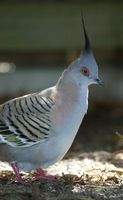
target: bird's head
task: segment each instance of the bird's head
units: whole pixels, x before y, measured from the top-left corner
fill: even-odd
[[[91,48],[90,42],[86,31],[84,21],[82,17],[82,23],[84,32],[85,44],[84,50],[83,53],[81,53],[80,57],[69,65],[68,69],[76,83],[80,85],[85,85],[89,86],[91,84],[98,84],[102,85],[104,83],[99,79],[98,74],[98,67],[92,51]]]

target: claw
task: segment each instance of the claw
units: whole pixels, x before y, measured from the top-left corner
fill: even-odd
[[[15,174],[15,182],[25,184],[29,184],[34,181],[37,180],[43,179],[48,180],[57,180],[61,178],[59,175],[53,175],[47,174],[47,172],[40,168],[36,170],[36,172],[32,178],[32,180],[25,179],[24,180],[20,174],[19,169],[17,163],[18,162],[11,162],[10,164]]]
[[[43,170],[40,168],[41,169],[37,169],[35,175],[33,177],[33,181],[41,179],[50,180],[57,180],[61,178],[59,175],[53,175],[47,174],[47,172]]]
[[[14,182],[18,183],[27,184],[25,185],[32,183],[28,180],[24,180],[20,174],[19,169],[17,163],[18,162],[11,162],[10,164],[15,174],[15,181]]]

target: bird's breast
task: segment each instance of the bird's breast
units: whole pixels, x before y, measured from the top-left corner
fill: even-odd
[[[73,101],[65,102],[64,100],[63,104],[62,104],[57,107],[55,107],[54,111],[52,114],[52,137],[50,141],[48,142],[51,143],[47,146],[52,146],[52,155],[56,161],[62,159],[66,153],[69,149],[76,135],[81,123],[84,116],[87,111],[87,100],[85,97],[81,103],[79,102],[71,102]]]
[[[78,130],[82,120],[84,116],[87,111],[88,105],[88,92],[86,89],[86,92],[79,95],[80,96],[75,96],[75,98],[71,98],[68,96],[67,96],[63,98],[59,98],[59,101],[57,101],[56,106],[55,104],[52,114],[51,118],[52,116],[53,127],[55,127],[55,132],[60,134],[61,133],[67,135],[71,135],[71,137],[75,137],[76,134]]]

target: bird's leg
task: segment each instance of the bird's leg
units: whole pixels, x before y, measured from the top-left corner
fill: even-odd
[[[17,165],[17,162],[11,162],[10,164],[15,174],[15,178],[16,182],[20,183],[27,184],[33,181],[41,179],[49,180],[53,180],[60,179],[60,176],[56,175],[53,175],[47,174],[47,172],[40,168],[36,170],[36,172],[32,178],[32,179],[31,181],[27,180],[24,180],[21,176],[19,172],[19,169]]]
[[[23,183],[25,182],[22,178],[19,172],[19,169],[17,163],[18,162],[14,162],[14,161],[10,163],[11,166],[15,174],[15,178],[16,182]]]
[[[53,175],[47,174],[47,172],[40,168],[38,170],[37,168],[35,175],[33,176],[33,180],[45,179],[46,180],[54,180],[62,178],[61,177],[57,175]]]

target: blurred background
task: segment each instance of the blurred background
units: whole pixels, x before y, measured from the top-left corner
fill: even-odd
[[[43,1],[37,0],[1,0],[0,3],[0,103],[15,97],[29,93],[42,90],[55,84],[61,73],[66,66],[79,56],[84,46],[83,32],[81,24],[81,10],[83,10],[86,27],[97,62],[99,66],[100,77],[105,83],[105,87],[93,86],[90,87],[89,109],[88,114],[85,118],[73,145],[73,150],[78,150],[82,148],[87,151],[92,150],[107,150],[111,151],[122,148],[122,140],[114,133],[118,132],[123,133],[123,0],[95,0],[91,1],[87,0],[47,0]]]

